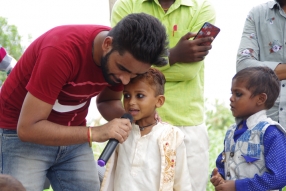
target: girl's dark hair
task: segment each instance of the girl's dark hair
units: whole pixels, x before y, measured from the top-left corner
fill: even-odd
[[[168,43],[165,28],[158,19],[150,15],[143,13],[134,13],[128,15],[121,20],[115,27],[111,29],[108,35],[113,38],[112,44],[113,50],[117,51],[122,55],[127,51],[132,54],[134,58],[140,61],[152,64],[156,66],[163,66],[167,64],[167,60],[163,57],[167,57],[167,53]]]
[[[267,94],[267,99],[265,103],[265,105],[266,109],[270,109],[274,104],[276,99],[278,98],[280,91],[280,82],[276,74],[268,67],[248,67],[241,70],[233,77],[233,81],[235,79],[239,81],[243,81],[246,82],[246,88],[252,92],[252,96],[255,96],[259,94],[263,93]]]

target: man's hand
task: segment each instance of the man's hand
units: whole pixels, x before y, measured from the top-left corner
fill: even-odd
[[[286,65],[285,63],[282,63],[278,64],[274,70],[274,71],[279,79],[280,80],[285,80],[286,78]]]
[[[129,119],[121,118],[116,118],[105,124],[101,126],[95,127],[92,128],[92,140],[98,142],[103,142],[113,138],[117,140],[121,143],[123,143],[128,137],[132,127]]]
[[[213,41],[213,37],[207,37],[198,39],[190,40],[189,39],[196,36],[196,33],[191,33],[189,32],[180,39],[176,45],[176,46],[169,50],[170,52],[169,58],[169,62],[171,65],[178,62],[187,63],[200,61],[204,59],[204,58],[208,53],[212,46],[205,46],[201,45],[202,43],[207,42],[211,42]]]
[[[214,168],[213,173],[212,171],[212,176],[210,180],[210,181],[213,185],[215,187],[219,185],[224,183],[225,181],[219,173],[217,168]]]

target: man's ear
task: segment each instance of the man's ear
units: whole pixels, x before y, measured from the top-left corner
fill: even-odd
[[[102,44],[102,48],[105,53],[109,52],[112,48],[112,42],[113,38],[109,36],[105,37],[105,38]]]
[[[158,95],[157,98],[156,108],[160,108],[164,103],[165,101],[165,96],[163,95]]]
[[[267,94],[266,93],[262,93],[258,95],[257,105],[258,103],[258,105],[262,105],[265,104],[265,103],[267,99]]]

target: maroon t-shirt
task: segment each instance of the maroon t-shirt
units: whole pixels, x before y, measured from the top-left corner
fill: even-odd
[[[27,49],[14,68],[1,89],[0,96],[0,128],[15,129],[16,127],[22,105],[28,90],[34,96],[45,102],[53,105],[53,109],[50,114],[48,120],[59,124],[71,126],[80,125],[85,125],[86,121],[86,117],[91,98],[99,94],[104,88],[108,86],[115,91],[121,91],[123,88],[122,84],[112,87],[104,80],[101,69],[94,63],[92,56],[92,47],[95,36],[100,32],[104,30],[109,31],[109,27],[97,25],[67,25],[54,28],[45,33],[34,41]]]

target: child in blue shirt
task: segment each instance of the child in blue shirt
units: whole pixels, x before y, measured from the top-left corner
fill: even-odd
[[[274,71],[267,67],[249,67],[240,71],[233,77],[232,82],[230,102],[231,110],[233,115],[236,119],[236,124],[232,125],[226,133],[224,144],[224,151],[218,157],[216,161],[216,167],[213,171],[211,181],[214,186],[216,191],[261,191],[282,189],[286,184],[286,133],[283,127],[278,123],[272,120],[266,116],[266,110],[272,107],[280,92],[280,82]]]

